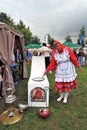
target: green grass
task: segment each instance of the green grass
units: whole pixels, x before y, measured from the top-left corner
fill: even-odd
[[[28,109],[24,111],[24,115],[22,119],[17,123],[12,125],[6,126],[1,123],[0,124],[0,130],[37,130],[87,130],[87,66],[83,66],[83,71],[81,74],[78,70],[78,67],[76,70],[78,74],[78,85],[79,85],[78,89],[73,89],[70,94],[68,99],[68,103],[66,104],[65,104],[61,102],[57,103],[56,99],[57,99],[59,95],[56,91],[54,87],[54,73],[50,74],[47,74],[49,80],[50,86],[50,102],[49,107],[51,112],[50,116],[46,119],[42,119],[39,117],[38,116],[37,112],[38,108],[34,107],[28,108]],[[28,95],[27,97],[28,93],[27,90],[28,86],[27,85],[28,79],[24,80],[20,80],[18,86],[16,87],[16,91],[15,95],[17,96],[16,106],[17,108],[17,103],[20,101],[27,101]],[[1,99],[0,108],[0,113],[2,113],[6,108],[2,100]],[[28,67],[28,74],[30,74],[30,70]]]

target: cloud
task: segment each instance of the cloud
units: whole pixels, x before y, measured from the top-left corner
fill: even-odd
[[[14,0],[16,1],[8,0],[3,0],[0,4],[0,11],[3,12],[4,12],[11,16],[12,19],[16,22],[17,22],[21,19],[24,23],[26,25],[30,27],[30,29],[34,35],[36,35],[42,40],[44,40],[45,35],[48,34],[49,34],[56,39],[63,40],[64,40],[68,32],[69,33],[71,34],[71,37],[78,37],[81,27],[84,26],[87,28],[87,1],[85,0],[84,1],[82,0],[45,0]]]

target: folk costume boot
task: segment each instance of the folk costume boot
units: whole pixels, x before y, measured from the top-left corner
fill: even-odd
[[[64,97],[64,92],[62,92],[61,91],[60,96],[57,100],[58,102],[62,100]]]
[[[63,103],[67,103],[67,99],[69,94],[69,92],[65,92],[64,94],[64,98]]]

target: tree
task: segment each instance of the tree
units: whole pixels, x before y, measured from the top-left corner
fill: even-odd
[[[85,27],[83,26],[80,30],[80,31],[77,42],[78,44],[82,45],[83,48],[85,45],[84,41],[86,36],[85,33]]]
[[[22,32],[24,34],[25,44],[25,45],[29,44],[32,40],[32,34],[28,29],[24,28],[22,28],[21,30],[21,34]]]
[[[17,25],[19,30],[22,30],[23,28],[27,28],[26,27],[21,19]]]
[[[38,36],[33,36],[32,39],[31,43],[32,42],[33,43],[40,44],[40,38],[39,40]]]
[[[20,32],[24,34],[25,41],[25,45],[29,44],[32,40],[32,32],[30,32],[29,27],[29,25],[26,29],[26,27],[22,20],[21,19],[17,25],[17,28]]]
[[[65,39],[66,42],[72,42],[71,35],[69,34],[68,33]]]
[[[80,31],[80,32],[85,39],[86,34],[85,36],[85,27],[83,26],[81,30]]]
[[[0,22],[6,23],[8,25],[20,32],[20,33],[24,34],[25,42],[25,46],[27,43],[28,45],[30,41],[31,43],[32,37],[32,33],[30,32],[29,25],[26,29],[26,27],[22,20],[21,19],[17,25],[16,25],[13,20],[14,19],[9,18],[11,17],[6,14],[2,12],[0,14]]]
[[[0,22],[6,23],[8,25],[12,27],[14,26],[13,18],[12,20],[11,17],[6,14],[2,12],[0,14]]]
[[[50,34],[46,34],[48,35],[48,42],[50,45],[51,47],[53,45],[54,39],[55,38],[52,38]]]

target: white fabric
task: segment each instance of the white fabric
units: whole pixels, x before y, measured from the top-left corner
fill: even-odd
[[[42,55],[45,57],[50,57],[50,49],[48,47],[44,46],[43,46],[39,49],[43,51],[44,51]]]
[[[57,61],[58,64],[56,72],[55,81],[60,82],[70,82],[74,80],[75,80],[77,75],[75,71],[75,67],[70,60],[70,56],[67,50],[64,50],[62,54],[57,53],[56,52],[54,56],[56,61]]]
[[[12,62],[15,62],[15,56],[13,52],[11,58]]]

